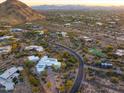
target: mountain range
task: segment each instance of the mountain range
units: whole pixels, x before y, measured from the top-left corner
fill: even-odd
[[[20,24],[26,22],[37,20],[45,18],[45,17],[35,10],[34,10],[30,7],[20,1],[16,0],[6,0],[6,1],[0,4],[0,23],[4,23],[12,25]]]
[[[76,5],[41,5],[37,6],[32,6],[33,9],[40,10],[87,10],[85,11],[90,10],[120,10],[124,9],[124,6],[90,6]]]

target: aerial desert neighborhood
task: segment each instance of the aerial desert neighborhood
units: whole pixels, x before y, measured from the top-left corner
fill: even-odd
[[[73,5],[73,0],[54,1],[55,5],[50,4],[48,3],[53,1],[45,0],[30,0],[30,4],[28,0],[2,0],[0,3],[0,93],[124,93],[124,0],[115,0],[119,6],[109,5],[102,6],[101,4],[97,6],[91,5]],[[31,2],[35,2],[39,1],[39,3],[31,5]],[[47,2],[47,4],[40,4],[40,2]],[[111,0],[105,1],[113,4]],[[76,0],[80,3],[84,0]],[[62,2],[66,2],[66,4],[61,4]],[[90,0],[96,2],[98,0]],[[68,1],[72,4],[67,4]],[[58,1],[60,5],[57,4]]]

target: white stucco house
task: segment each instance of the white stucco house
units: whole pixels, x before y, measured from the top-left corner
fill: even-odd
[[[59,63],[57,59],[53,58],[49,58],[48,56],[43,56],[45,57],[42,57],[35,67],[36,67],[36,70],[38,74],[39,74],[44,71],[46,67],[56,66],[55,67],[55,69],[59,69],[61,67],[61,63],[60,62]]]
[[[0,85],[1,85],[6,88],[4,89],[7,91],[13,90],[14,89],[14,85],[15,85],[13,82],[6,80],[5,79],[0,77]]]
[[[29,61],[36,62],[40,59],[38,56],[36,56],[32,55],[34,56],[29,56],[28,59]]]
[[[116,49],[118,50],[114,53],[119,56],[124,56],[124,50],[122,49]]]
[[[85,36],[83,36],[83,38],[86,42],[90,42],[94,40],[93,39],[89,37]]]
[[[68,37],[67,34],[67,32],[61,32],[62,36],[64,37]]]
[[[13,90],[15,85],[13,81],[14,78],[18,78],[19,74],[18,71],[22,71],[24,69],[21,67],[13,67],[7,70],[2,74],[0,76],[0,84],[5,87],[5,90],[8,91]]]
[[[66,32],[56,32],[57,35],[61,35],[63,37],[68,37],[68,33]]]
[[[71,26],[71,23],[67,23],[65,24],[63,25],[65,26]]]
[[[0,40],[3,40],[13,38],[13,36],[2,36],[1,35]]]
[[[11,52],[12,47],[10,46],[2,46],[4,47],[0,47],[0,54],[5,54]]]
[[[40,34],[38,35],[44,35],[44,31],[43,30],[39,31],[41,30],[37,31],[34,31]]]
[[[101,26],[104,24],[101,22],[96,22],[96,25]]]
[[[23,32],[25,30],[18,28],[13,28],[9,31],[14,32]]]
[[[40,52],[44,51],[43,47],[42,46],[30,45],[32,46],[28,46],[24,49],[27,50],[34,50]]]

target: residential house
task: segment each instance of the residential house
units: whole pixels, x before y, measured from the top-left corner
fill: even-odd
[[[11,52],[12,47],[10,46],[3,46],[5,47],[0,47],[0,54],[5,54]]]
[[[43,47],[41,46],[32,45],[27,47],[26,46],[25,50],[34,50],[40,52],[44,51]]]
[[[40,59],[38,56],[36,56],[32,55],[34,56],[29,56],[28,59],[29,61],[36,62]]]
[[[96,22],[96,25],[101,26],[104,24],[100,22]]]
[[[67,23],[63,26],[71,26],[71,23]]]
[[[37,62],[36,69],[37,73],[39,74],[44,71],[46,67],[49,67],[54,66],[56,68],[54,69],[59,69],[61,67],[61,63],[60,62],[59,63],[57,59],[53,58],[49,58],[48,56],[43,56],[45,57],[42,57],[38,63]]]
[[[23,32],[25,30],[18,28],[14,28],[9,31],[13,32]]]
[[[117,50],[115,54],[119,56],[124,56],[124,50],[122,49],[117,49]]]
[[[0,40],[3,40],[13,38],[13,36],[2,36],[1,35]]]
[[[61,35],[63,37],[68,37],[67,34],[67,32],[56,32],[57,35]]]
[[[5,90],[9,91],[14,89],[15,83],[13,81],[14,78],[18,78],[19,74],[20,73],[18,72],[23,70],[22,67],[17,67],[19,68],[15,67],[13,67],[7,70],[2,74],[0,76],[0,84],[5,87]]]
[[[107,63],[101,63],[101,67],[104,68],[112,68],[113,66],[113,64]]]
[[[64,37],[68,37],[67,34],[67,32],[61,32],[62,36]]]
[[[32,30],[43,30],[43,27],[42,26],[34,25],[32,26]]]
[[[40,34],[38,35],[44,35],[44,31],[42,30],[40,31],[34,31],[38,33]]]
[[[85,36],[83,36],[83,39],[87,42],[92,42],[94,40],[92,38]]]

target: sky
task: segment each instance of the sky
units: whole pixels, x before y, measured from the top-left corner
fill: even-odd
[[[84,5],[99,6],[124,6],[124,0],[19,0],[31,6],[36,5],[69,5],[67,4],[74,5]],[[0,0],[0,2],[6,1],[4,0]]]

